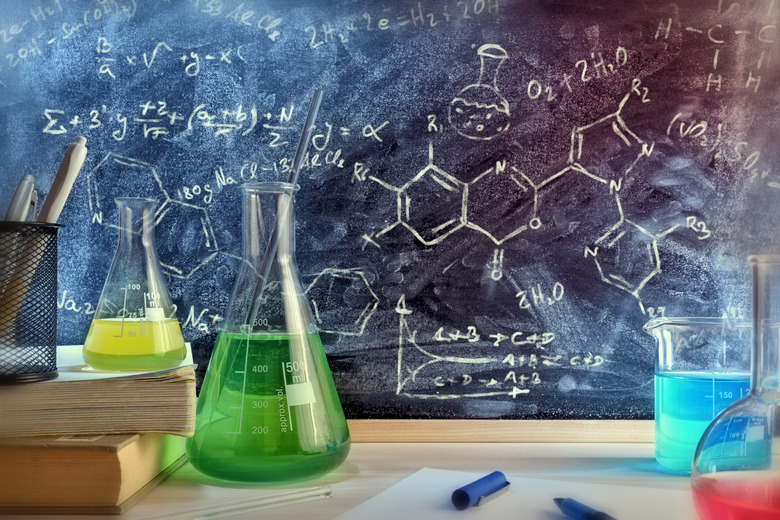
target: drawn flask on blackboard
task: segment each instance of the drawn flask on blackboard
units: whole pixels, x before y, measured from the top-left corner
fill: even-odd
[[[178,366],[186,355],[185,344],[155,249],[154,238],[155,211],[158,201],[153,199],[127,197],[115,199],[119,214],[119,235],[118,244],[83,349],[85,362],[93,368],[112,371],[157,370]]]
[[[508,129],[510,125],[510,114],[508,102],[499,91],[498,84],[498,73],[502,64],[508,57],[507,51],[497,44],[485,44],[480,46],[477,52],[480,58],[480,69],[478,81],[463,88],[451,102],[449,109],[449,121],[459,134],[470,139],[481,140],[489,140],[499,135]]]
[[[186,443],[187,455],[195,468],[207,475],[226,480],[265,483],[301,480],[323,474],[339,466],[348,454],[350,442],[346,421],[312,314],[301,284],[294,254],[294,223],[293,200],[298,185],[282,182],[264,182],[243,185],[243,260],[235,282],[228,309],[206,373],[197,404],[195,433]]]

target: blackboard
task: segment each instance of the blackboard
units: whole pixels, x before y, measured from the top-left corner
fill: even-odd
[[[292,1],[206,0],[52,0],[29,2],[2,0],[0,4],[0,157],[0,203],[6,204],[20,175],[34,174],[43,197],[67,146],[83,134],[90,152],[62,215],[60,232],[58,342],[83,343],[116,245],[118,216],[112,201],[116,196],[150,196],[160,200],[156,230],[157,249],[186,340],[191,341],[202,378],[227,305],[241,255],[241,183],[286,179],[311,95],[318,86],[325,93],[296,195],[297,260],[343,403],[350,418],[652,419],[654,343],[641,326],[657,315],[750,317],[747,254],[777,251],[778,230],[778,10],[775,0],[656,2],[537,0]]]

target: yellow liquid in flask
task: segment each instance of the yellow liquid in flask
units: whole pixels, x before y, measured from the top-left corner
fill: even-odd
[[[185,343],[177,319],[170,319],[150,321],[141,319],[120,319],[101,319],[93,320],[84,345],[83,351],[85,362],[95,369],[111,371],[159,370],[178,366],[186,355]]]

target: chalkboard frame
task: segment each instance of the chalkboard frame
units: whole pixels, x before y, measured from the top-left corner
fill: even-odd
[[[549,440],[550,431],[566,440],[651,439],[648,427],[622,423],[652,419],[653,344],[641,324],[657,316],[722,316],[743,320],[750,296],[745,254],[778,250],[776,205],[780,196],[779,154],[771,145],[780,135],[780,127],[771,116],[780,86],[780,68],[762,66],[774,46],[779,8],[766,0],[664,2],[641,9],[615,1],[409,0],[395,3],[342,0],[325,8],[315,1],[241,0],[170,2],[41,2],[4,4],[2,87],[7,97],[0,114],[7,138],[0,147],[8,175],[0,175],[0,194],[10,198],[20,174],[33,173],[43,201],[66,147],[82,134],[90,151],[61,218],[58,304],[59,344],[84,341],[117,240],[113,197],[131,195],[159,198],[155,240],[185,340],[192,342],[200,384],[229,302],[241,254],[241,183],[285,179],[311,91],[317,86],[326,92],[296,195],[297,259],[339,393],[357,439]],[[473,128],[462,116],[487,103]]]

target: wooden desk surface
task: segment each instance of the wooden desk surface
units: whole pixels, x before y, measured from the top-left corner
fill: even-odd
[[[342,466],[330,474],[315,480],[276,488],[280,491],[324,485],[332,486],[331,498],[289,505],[278,508],[210,518],[249,519],[329,519],[349,510],[395,484],[423,467],[488,473],[495,470],[523,477],[579,481],[688,490],[690,479],[661,472],[655,462],[652,443],[555,443],[551,444],[533,443],[353,443],[348,459]],[[244,498],[256,496],[258,487],[248,486],[238,489],[205,481],[188,463],[125,514],[111,517],[90,517],[95,520],[102,519],[129,520],[177,518],[176,513],[190,508],[199,500],[206,500],[210,503],[233,503],[237,492]],[[73,517],[45,516],[28,516],[25,520],[48,519],[73,519]]]

